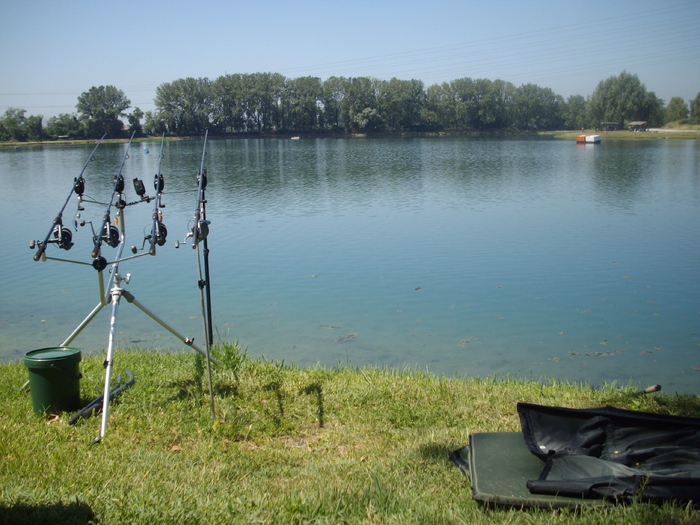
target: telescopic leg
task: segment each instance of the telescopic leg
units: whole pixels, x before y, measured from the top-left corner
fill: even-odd
[[[112,290],[112,312],[110,321],[109,342],[108,340],[107,356],[105,362],[105,379],[101,427],[99,437],[94,440],[94,443],[98,443],[103,439],[106,434],[109,410],[111,380],[113,365],[117,314],[122,291],[119,287]]]
[[[189,346],[201,354],[211,362],[217,365],[220,364],[218,360],[212,356],[207,356],[207,353],[194,344],[192,338],[186,338],[158,317],[135,298],[131,293],[126,290],[122,290],[125,299],[130,303],[135,305],[155,321],[179,339],[186,345]]]
[[[61,348],[69,345],[103,308],[103,304],[99,303],[71,334],[60,344]]]

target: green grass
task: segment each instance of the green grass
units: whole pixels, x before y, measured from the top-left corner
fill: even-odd
[[[607,132],[603,132],[595,130],[573,131],[549,131],[539,132],[538,135],[573,141],[579,135],[599,134],[603,143],[606,139],[623,140],[685,140],[689,139],[696,140],[700,139],[700,130],[690,126],[686,126],[682,131],[661,129],[647,132],[635,132],[626,130],[622,130]]]
[[[609,406],[700,417],[698,396],[639,395],[630,387],[608,386],[600,389],[551,381],[521,382],[509,379],[450,378],[417,371],[368,368],[301,368],[249,357],[234,344],[214,349],[222,364],[214,370],[217,421],[211,420],[204,367],[196,355],[117,350],[114,370],[132,369],[137,381],[112,404],[107,435],[100,445],[90,444],[99,431],[99,418],[86,419],[71,427],[68,413],[55,421],[32,414],[30,394],[19,390],[28,375],[23,363],[0,364],[0,394],[4,402],[0,417],[0,523],[192,523],[469,524],[473,523],[700,524],[700,513],[684,506],[636,504],[611,508],[555,511],[489,510],[471,501],[468,481],[448,459],[449,453],[467,443],[471,432],[518,431],[517,401],[574,407]],[[86,401],[101,394],[103,376],[102,355],[83,360],[81,390]]]

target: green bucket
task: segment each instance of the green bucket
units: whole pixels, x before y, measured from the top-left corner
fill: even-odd
[[[34,411],[39,414],[79,410],[81,405],[80,392],[80,379],[79,364],[82,355],[78,349],[66,347],[54,347],[29,351],[25,354],[24,363],[28,369],[30,386]]]

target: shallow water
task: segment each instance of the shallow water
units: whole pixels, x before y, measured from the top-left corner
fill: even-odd
[[[218,340],[239,340],[251,354],[297,364],[415,366],[438,373],[485,376],[504,375],[535,379],[551,377],[578,382],[630,381],[643,387],[658,382],[667,391],[700,393],[700,241],[700,144],[696,141],[604,141],[600,146],[576,146],[572,141],[446,138],[210,140],[207,146],[209,238],[214,322]],[[0,359],[17,359],[28,350],[60,344],[99,301],[97,272],[90,267],[53,261],[33,262],[28,240],[44,238],[92,147],[44,147],[0,151],[1,235]],[[127,289],[160,318],[200,344],[203,340],[196,254],[189,246],[175,250],[173,242],[184,237],[195,209],[196,174],[200,164],[202,141],[165,143],[163,165],[168,242],[157,254],[121,263],[120,273],[132,273]],[[135,307],[122,300],[116,317],[119,346],[180,349],[184,345]],[[108,200],[126,146],[103,144],[85,172],[87,194],[98,200]],[[141,177],[150,191],[157,166],[159,143],[134,145],[123,169],[126,180]],[[88,353],[106,348],[111,308],[104,308],[72,344]],[[143,203],[126,209],[127,243],[141,246],[154,206]],[[74,231],[75,246],[68,252],[49,247],[49,255],[91,263],[90,226]],[[90,203],[80,217],[98,223],[106,207]],[[72,224],[77,202],[71,199],[62,218]],[[136,200],[132,187],[127,184],[127,201]]]

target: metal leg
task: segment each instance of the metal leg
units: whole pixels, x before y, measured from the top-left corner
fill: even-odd
[[[212,414],[214,416],[213,393],[211,379],[211,363],[220,364],[209,352],[209,340],[206,341],[206,352],[195,345],[192,338],[186,338],[162,320],[137,300],[131,293],[120,286],[122,282],[129,282],[130,274],[123,278],[114,270],[111,280],[112,285],[110,292],[112,308],[107,354],[105,361],[105,375],[104,394],[102,406],[102,418],[99,436],[92,443],[99,443],[106,434],[109,412],[110,390],[114,359],[117,317],[120,300],[123,296],[128,302],[132,303],[163,327],[182,341],[185,345],[189,346],[207,358]],[[94,307],[90,313],[60,346],[65,346],[71,343],[80,333],[96,316],[105,305],[101,303]]]
[[[136,306],[140,309],[155,321],[179,339],[186,345],[189,346],[204,356],[207,357],[210,362],[218,365],[221,363],[212,356],[207,356],[207,353],[194,344],[194,338],[186,338],[158,317],[135,298],[131,293],[124,289],[122,293],[125,299]]]
[[[112,290],[112,313],[110,321],[110,327],[106,361],[105,362],[105,377],[104,394],[101,425],[99,437],[95,441],[96,443],[102,440],[106,434],[109,411],[109,407],[111,383],[111,379],[113,367],[116,325],[119,303],[123,290],[116,284]]]
[[[102,302],[96,306],[84,320],[78,326],[60,345],[61,347],[68,346],[93,319],[100,312],[103,307]]]

